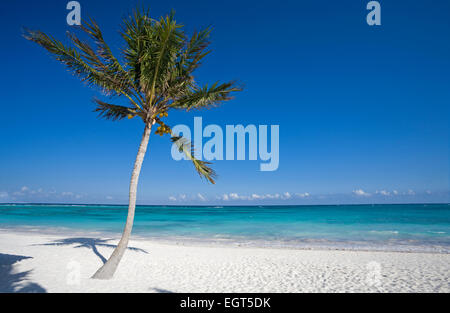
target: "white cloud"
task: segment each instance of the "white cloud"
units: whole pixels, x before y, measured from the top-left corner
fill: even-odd
[[[432,193],[430,190],[426,190],[425,193],[429,195]]]
[[[23,186],[18,190],[7,195],[12,197],[13,200],[18,200],[18,199],[22,200],[35,201],[39,201],[45,198],[55,200],[62,200],[62,198],[71,199],[79,199],[83,198],[83,194],[77,194],[73,192],[67,191],[62,192],[58,192],[54,189],[47,191],[42,188],[35,189],[31,189],[27,186]]]
[[[277,193],[273,194],[260,194],[254,193],[250,195],[241,195],[232,191],[231,193],[226,193],[221,195],[217,195],[213,197],[215,200],[228,201],[238,201],[236,200],[245,201],[258,201],[270,199],[275,200],[287,200],[291,199],[295,196],[289,192],[285,192],[281,194]],[[171,195],[169,198],[170,201],[179,201],[187,199],[193,200],[208,201],[208,197],[200,193],[196,195],[191,195],[188,197],[184,194],[177,197]],[[308,197],[311,195],[308,193],[304,193],[302,194],[294,194],[297,196],[304,197]]]
[[[397,190],[393,190],[392,192],[394,195],[398,195],[398,191]]]
[[[8,193],[6,192],[0,192],[0,199],[3,199],[8,197]]]
[[[252,194],[251,198],[255,200],[262,199],[263,197],[263,196],[256,194]]]
[[[301,198],[305,198],[310,196],[311,195],[307,192],[303,193],[296,193],[296,196]]]
[[[181,194],[179,195],[177,196],[179,197],[172,195],[167,198],[171,201],[186,201],[187,199],[187,198],[186,194]],[[195,197],[190,197],[193,199],[195,199]]]
[[[250,196],[243,196],[236,193],[228,193],[230,194],[225,194],[222,196],[222,200],[226,201],[233,200],[254,200],[263,199],[263,196],[257,194],[253,194]]]
[[[107,201],[108,200],[112,200],[114,198],[111,196],[106,196]],[[77,197],[81,198],[81,196],[77,195]]]
[[[256,200],[275,199],[287,200],[293,197],[292,196],[289,192],[288,192],[286,192],[281,195],[277,193],[275,194],[263,194],[265,195],[253,193],[250,196],[240,195],[238,193],[234,193],[224,194],[221,196],[215,198],[223,201],[238,200],[252,201]]]
[[[368,193],[361,189],[356,189],[358,190],[354,190],[353,193],[354,194],[358,196],[363,196],[367,197],[371,195],[372,194]]]
[[[232,200],[238,200],[239,199],[239,195],[236,193],[230,193],[229,196]]]
[[[415,192],[413,190],[409,189],[407,193],[409,195],[415,195]]]
[[[283,199],[287,199],[286,200],[291,198],[292,197],[290,193],[289,192],[285,192],[282,197]]]
[[[378,191],[377,189],[376,194],[380,194],[384,196],[390,196],[390,192],[385,190]]]

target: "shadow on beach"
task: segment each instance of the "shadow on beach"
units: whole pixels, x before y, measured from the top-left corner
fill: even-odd
[[[65,246],[76,245],[75,248],[86,248],[91,249],[96,256],[100,258],[103,263],[106,263],[107,259],[98,251],[97,247],[101,247],[116,248],[116,245],[106,243],[112,239],[89,238],[79,237],[77,238],[69,238],[56,240],[52,242],[44,244],[37,244],[40,246]],[[140,248],[131,247],[126,248],[133,251],[142,252],[148,255],[147,251]]]
[[[14,272],[13,267],[14,264],[22,260],[32,258],[27,256],[12,255],[0,253],[0,293],[44,293],[47,291],[38,284],[31,282],[27,282],[28,277],[32,270],[21,272]]]
[[[175,293],[173,292],[168,290],[155,287],[151,287],[151,288],[148,289],[151,290],[152,290],[157,293]]]

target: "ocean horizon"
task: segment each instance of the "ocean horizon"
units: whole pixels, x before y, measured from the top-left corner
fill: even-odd
[[[283,248],[363,250],[415,252],[450,253],[450,204],[446,203],[434,204],[383,204],[315,205],[221,206],[143,205],[137,206],[133,233],[134,238],[142,238],[187,244],[228,245]],[[116,237],[121,234],[126,218],[128,205],[90,204],[36,204],[13,203],[0,205],[0,229],[7,231],[21,231],[70,235],[111,236]]]

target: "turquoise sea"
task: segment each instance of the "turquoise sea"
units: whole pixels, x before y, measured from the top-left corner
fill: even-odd
[[[133,236],[187,243],[222,244],[301,248],[352,249],[399,251],[414,251],[450,253],[450,204],[397,204],[395,205],[346,205],[278,206],[137,206]],[[126,219],[127,206],[93,205],[20,204],[1,204],[0,209],[0,228],[4,231],[27,231],[70,234],[120,235]]]

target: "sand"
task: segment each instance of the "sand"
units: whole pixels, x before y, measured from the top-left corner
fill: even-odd
[[[450,292],[450,254],[350,251],[322,250],[324,251],[284,249],[213,246],[192,246],[137,239],[130,241],[130,248],[126,253],[113,279],[108,281],[93,280],[89,278],[102,264],[102,259],[109,256],[118,240],[104,237],[48,235],[30,233],[2,232],[0,234],[0,292],[223,292]]]

